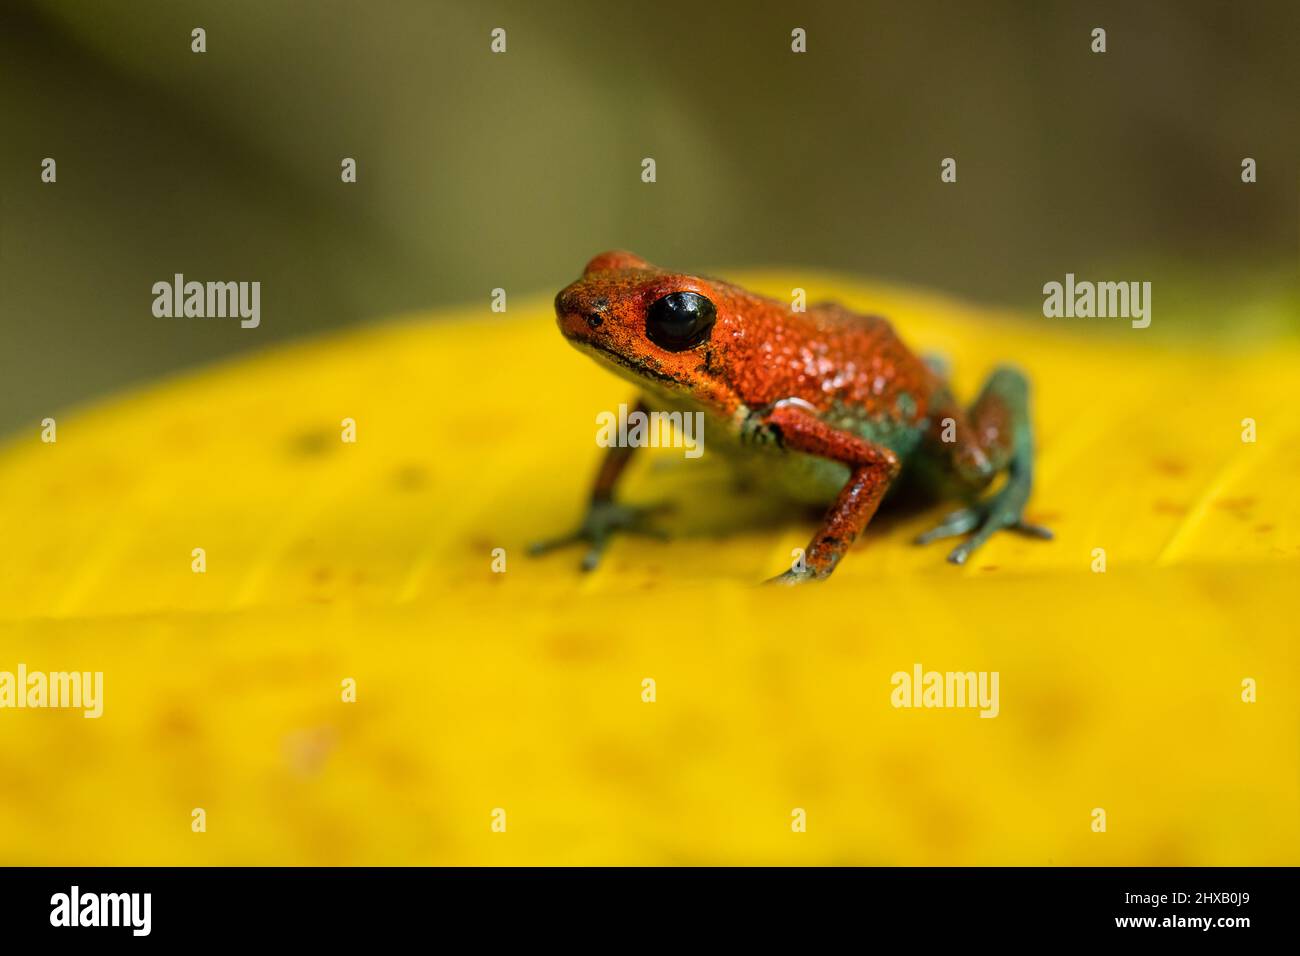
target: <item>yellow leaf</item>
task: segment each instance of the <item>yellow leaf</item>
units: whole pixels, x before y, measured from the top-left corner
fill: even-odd
[[[576,522],[597,458],[595,414],[631,398],[631,390],[564,344],[543,298],[498,317],[465,314],[371,326],[176,378],[58,418],[57,443],[43,444],[34,425],[0,455],[0,671],[103,671],[103,717],[52,709],[0,709],[0,862],[8,864],[471,864],[475,863],[1296,864],[1300,845],[1300,718],[1292,604],[1300,549],[1300,424],[1294,411],[1295,344],[1242,352],[1151,344],[1144,332],[1014,320],[927,295],[835,279],[768,273],[735,278],[777,296],[794,287],[888,315],[916,348],[945,352],[967,397],[995,362],[1013,360],[1031,374],[1039,457],[1029,517],[1057,531],[1050,544],[999,534],[963,569],[945,563],[946,547],[909,544],[944,508],[881,515],[827,584],[788,591],[758,588],[812,532],[808,517],[735,488],[720,464],[659,449],[634,465],[625,497],[676,502],[672,541],[618,540],[596,573],[580,575],[574,550],[530,560],[524,546]],[[892,674],[925,670],[999,673],[999,713],[892,707]],[[1244,418],[1256,420],[1257,441],[1242,442]],[[1106,833],[1092,831],[1094,808],[1106,810]],[[194,809],[206,811],[206,833],[190,829]],[[1256,682],[1257,702],[1241,700],[1245,679]]]

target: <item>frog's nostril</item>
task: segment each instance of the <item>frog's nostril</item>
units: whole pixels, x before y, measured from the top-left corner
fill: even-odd
[[[593,329],[600,327],[603,323],[603,318],[600,313],[592,311],[588,313],[585,318],[589,327]]]
[[[555,300],[555,306],[557,314],[562,315],[569,314],[577,311],[578,304],[576,296],[570,290],[566,289],[558,293]]]

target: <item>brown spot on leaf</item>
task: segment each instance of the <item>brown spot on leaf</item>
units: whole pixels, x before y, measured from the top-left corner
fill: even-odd
[[[184,739],[196,736],[199,728],[199,723],[190,709],[180,704],[173,704],[163,710],[158,719],[158,730],[163,738],[174,739]]]
[[[1215,507],[1228,512],[1238,519],[1243,520],[1247,519],[1247,512],[1256,504],[1256,499],[1250,496],[1231,498],[1222,498],[1215,502]]]
[[[322,429],[303,432],[291,438],[289,442],[290,453],[299,457],[319,457],[327,453],[331,447],[331,434],[327,431]]]
[[[594,660],[605,656],[605,646],[590,636],[571,632],[561,632],[551,636],[546,643],[546,650],[549,656],[556,660],[573,662]]]
[[[329,754],[336,745],[337,735],[332,727],[320,727],[294,731],[286,735],[283,743],[286,762],[294,771],[303,776],[313,775],[321,770]]]
[[[400,489],[406,491],[416,491],[426,486],[429,481],[429,472],[421,465],[412,463],[401,466],[394,474],[393,479],[396,486]]]

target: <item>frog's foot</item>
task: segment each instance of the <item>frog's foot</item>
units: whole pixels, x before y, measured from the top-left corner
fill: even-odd
[[[670,510],[670,506],[663,504],[648,506],[631,506],[608,500],[592,502],[578,528],[571,533],[531,544],[527,550],[530,555],[537,556],[577,542],[589,545],[581,564],[582,571],[591,571],[597,567],[612,536],[618,532],[667,540],[668,534],[650,523],[649,519],[656,515]]]
[[[953,550],[948,557],[949,562],[962,564],[997,531],[1005,529],[1048,541],[1053,537],[1052,532],[1046,528],[1026,522],[1022,516],[1026,494],[1013,479],[999,494],[948,515],[934,528],[916,537],[916,544],[926,544],[941,539],[970,533],[969,538]]]
[[[819,575],[810,569],[799,571],[791,569],[766,581],[765,585],[784,586],[793,586],[809,582],[822,580],[828,575]]]

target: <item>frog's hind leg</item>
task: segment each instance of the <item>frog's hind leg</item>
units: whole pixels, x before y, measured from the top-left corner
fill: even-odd
[[[919,545],[943,538],[970,534],[949,555],[950,562],[962,564],[997,531],[1005,529],[1044,539],[1053,537],[1048,529],[1024,521],[1023,513],[1032,488],[1033,442],[1029,414],[1028,383],[1023,373],[1006,365],[993,372],[967,414],[954,405],[936,415],[930,447],[940,449],[961,485],[974,497],[1002,471],[1007,470],[1007,482],[997,493],[945,517],[938,526],[916,538]],[[942,441],[947,418],[956,426],[951,441]]]
[[[947,355],[939,352],[927,352],[921,357],[927,367],[943,380],[948,380],[951,373],[951,363]]]

